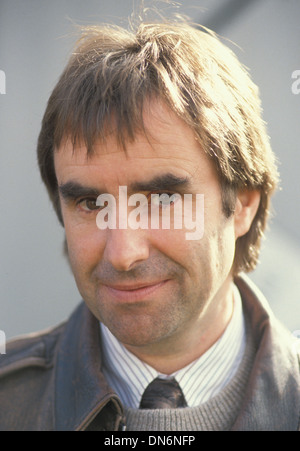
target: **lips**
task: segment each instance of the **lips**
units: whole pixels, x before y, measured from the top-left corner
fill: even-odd
[[[163,288],[169,280],[150,282],[142,282],[131,284],[123,284],[103,285],[105,291],[111,296],[117,300],[121,301],[134,302],[140,301],[145,299],[152,294],[158,290]]]

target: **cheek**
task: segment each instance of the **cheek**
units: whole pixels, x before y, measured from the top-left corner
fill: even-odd
[[[185,283],[198,284],[199,274],[207,271],[205,267],[209,260],[205,246],[205,240],[204,236],[201,240],[186,240],[186,230],[161,230],[159,231],[152,231],[151,238],[152,249],[155,249],[172,261],[179,265],[183,271]]]
[[[235,252],[235,235],[234,224],[232,219],[226,219],[226,220],[221,228],[217,238],[215,241],[215,247],[214,251],[215,255],[216,266],[218,273],[227,276],[231,270],[234,258]]]
[[[233,220],[221,217],[217,221],[213,221],[206,223],[202,239],[196,241],[186,242],[184,252],[186,263],[190,269],[196,280],[206,281],[208,284],[225,279],[230,273],[234,258],[235,250],[235,237]]]
[[[103,252],[104,242],[102,235],[104,234],[94,227],[89,227],[78,224],[74,225],[69,224],[66,221],[65,226],[66,237],[68,248],[69,260],[75,277],[79,277],[86,273],[90,272],[100,260]]]
[[[168,256],[171,259],[179,263],[181,259],[183,259],[187,252],[190,246],[191,242],[186,240],[185,234],[184,230],[161,230],[151,230],[150,233],[149,239],[152,248],[157,249],[161,253]]]

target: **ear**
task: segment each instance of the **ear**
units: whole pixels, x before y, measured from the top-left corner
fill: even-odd
[[[251,226],[253,220],[257,212],[260,202],[261,197],[260,192],[256,190],[251,190],[245,189],[239,191],[237,195],[235,212],[234,215],[235,237],[236,239],[246,234],[249,230]]]

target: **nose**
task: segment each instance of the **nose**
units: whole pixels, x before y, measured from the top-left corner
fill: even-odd
[[[108,233],[104,253],[104,257],[117,271],[128,271],[134,268],[135,265],[143,261],[148,259],[150,253],[148,240],[146,238],[144,230],[134,230],[129,228],[127,229],[112,229],[106,232]]]

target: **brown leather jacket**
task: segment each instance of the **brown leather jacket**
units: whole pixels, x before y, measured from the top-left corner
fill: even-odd
[[[108,386],[101,372],[100,331],[99,324],[82,302],[67,322],[49,331],[24,337],[13,341],[7,345],[7,354],[0,356],[0,431],[63,431],[98,430],[115,431],[124,429],[125,420],[121,403],[117,396]],[[299,358],[297,347],[291,336],[276,320],[256,289],[242,278],[236,280],[241,293],[245,311],[250,323],[257,349],[256,357],[246,391],[244,402],[232,430],[253,431],[294,431],[299,429],[300,393]]]

